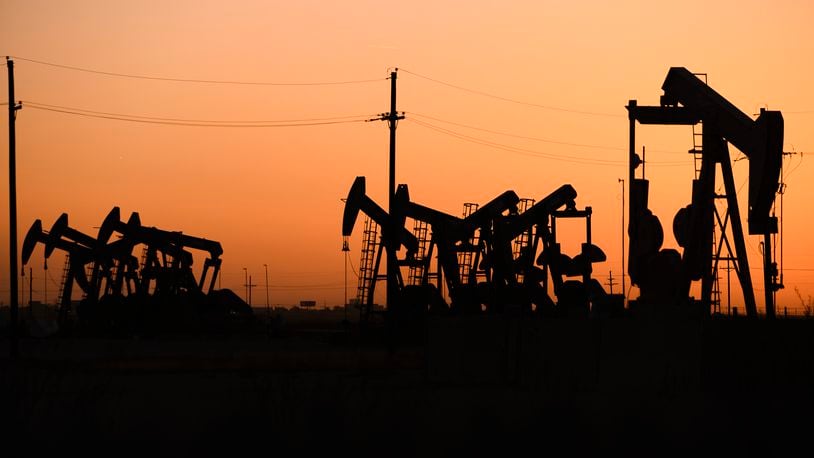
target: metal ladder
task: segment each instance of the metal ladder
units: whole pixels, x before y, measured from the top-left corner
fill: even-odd
[[[379,235],[379,227],[377,223],[366,216],[364,224],[363,238],[357,289],[357,301],[360,308],[364,308],[368,301],[371,288],[371,283],[376,280],[376,272],[374,272],[374,264],[376,255],[380,244]]]
[[[62,276],[60,281],[57,299],[57,304],[61,306],[63,298],[65,283],[67,282],[67,278],[69,274],[70,266],[70,254],[66,253]]]
[[[458,261],[460,281],[464,284],[470,283],[471,278],[471,274],[474,269],[474,255],[475,251],[471,249],[466,249],[458,252]],[[463,217],[465,218],[469,216],[477,210],[480,205],[476,203],[463,203]],[[478,247],[480,242],[480,235],[478,231],[475,231],[472,237],[468,240],[468,244],[472,247]]]
[[[688,152],[693,155],[694,169],[694,175],[695,179],[699,178],[701,169],[703,150],[703,123],[701,120],[698,124],[692,124],[693,148]]]
[[[532,228],[528,228],[528,229],[515,238],[513,242],[513,260],[517,260],[527,250],[531,243],[532,235]],[[523,198],[519,200],[518,209],[518,214],[521,214],[526,211],[534,205],[535,200],[530,198]],[[523,282],[523,273],[516,273],[516,279],[519,284]]]
[[[703,121],[699,121],[699,123],[692,125],[693,148],[688,152],[693,155],[695,179],[699,178],[702,160],[703,146]],[[704,84],[708,84],[707,79],[707,73],[695,73],[693,74],[703,80]]]
[[[421,285],[423,280],[426,265],[425,263],[430,241],[428,224],[424,221],[415,220],[413,234],[418,241],[418,249],[415,255],[414,263],[410,263],[408,274],[408,285]]]

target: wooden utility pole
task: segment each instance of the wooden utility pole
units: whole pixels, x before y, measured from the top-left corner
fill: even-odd
[[[12,359],[16,359],[19,355],[18,338],[18,306],[19,306],[17,270],[17,219],[16,196],[16,132],[15,125],[16,111],[22,107],[15,102],[14,83],[14,61],[7,55],[8,81],[8,106],[9,128],[9,242],[10,248],[9,252],[10,268],[9,274],[10,279],[10,354]]]
[[[257,285],[252,283],[252,278],[249,274],[247,287],[248,291],[248,305],[251,306],[252,304],[252,293],[251,289],[257,286]]]
[[[391,103],[390,112],[386,114],[390,132],[389,151],[389,180],[388,203],[388,212],[391,216],[391,222],[394,211],[394,200],[396,185],[395,171],[396,157],[396,130],[398,120],[403,119],[403,114],[400,116],[396,110],[397,67],[390,75],[391,83]],[[389,231],[390,232],[391,246],[387,253],[387,306],[389,310],[395,303],[395,294],[397,287],[397,269],[398,269],[396,252],[397,246],[394,235],[398,229],[392,226]]]
[[[614,280],[613,276],[612,275],[612,271],[609,271],[609,278],[608,283],[606,283],[609,287],[610,292],[608,293],[612,295],[613,293],[613,286],[617,284]]]
[[[29,311],[32,311],[33,307],[33,268],[29,266],[29,298],[28,303],[29,307]]]
[[[388,212],[392,217],[396,183],[395,173],[396,153],[396,134],[397,122],[404,118],[404,113],[398,113],[396,109],[397,75],[398,67],[390,75],[391,85],[390,112],[384,113],[371,120],[386,121],[388,122],[390,132],[389,153],[388,207]],[[388,234],[386,238],[389,242],[386,250],[387,254],[386,281],[386,299],[388,311],[395,303],[395,293],[397,289],[397,269],[398,269],[396,252],[398,248],[397,238],[392,235],[397,233],[398,228],[385,226],[382,230]]]

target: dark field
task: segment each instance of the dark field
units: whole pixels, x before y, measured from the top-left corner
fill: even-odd
[[[401,331],[396,343],[385,338],[383,329],[373,329],[361,338],[356,324],[342,325],[343,311],[279,311],[280,317],[269,327],[263,310],[258,310],[259,323],[216,333],[179,333],[127,339],[32,337],[21,340],[21,359],[13,365],[8,359],[7,338],[2,341],[0,397],[4,443],[21,451],[4,456],[52,455],[56,453],[155,456],[192,456],[303,455],[456,456],[583,455],[594,452],[663,456],[697,454],[787,455],[798,448],[807,456],[814,431],[814,320],[753,321],[726,319],[698,321],[615,319],[541,321],[492,316],[432,318],[425,327]]]

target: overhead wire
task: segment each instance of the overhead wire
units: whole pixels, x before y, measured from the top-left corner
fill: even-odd
[[[10,56],[11,58],[22,61],[58,68],[94,74],[124,78],[185,83],[210,84],[237,85],[270,86],[322,86],[356,84],[380,82],[386,78],[366,79],[356,80],[334,81],[304,82],[284,82],[250,81],[224,80],[181,78],[134,74],[105,71],[61,64],[16,56]]]
[[[482,96],[517,104],[555,111],[586,115],[608,117],[626,117],[626,115],[620,114],[579,110],[565,108],[524,101],[501,96],[489,93],[484,91],[472,89],[444,81],[424,75],[399,67],[399,71],[439,84],[453,88],[462,91],[471,93]]]
[[[626,151],[629,148],[600,145],[585,144],[561,141],[510,133],[451,121],[432,116],[414,112],[407,111],[405,113],[443,123],[474,130],[521,139],[560,145],[607,150]],[[686,154],[686,152],[681,152],[677,151],[652,149],[648,148],[648,151],[654,152],[674,154]]]
[[[35,102],[26,102],[27,106],[35,109],[79,116],[141,123],[201,127],[288,127],[311,126],[363,122],[362,116],[351,116],[281,120],[256,120],[244,121],[189,119],[133,115],[90,110]],[[9,56],[15,59],[31,63],[76,71],[117,77],[163,81],[196,83],[283,86],[309,86],[334,85],[379,82],[388,78],[357,80],[310,82],[270,82],[181,78],[113,72],[62,64],[18,56]],[[403,68],[398,68],[404,73],[458,90],[517,104],[557,111],[579,114],[612,117],[622,117],[625,115],[564,108],[519,100],[465,87],[425,75]],[[523,153],[545,157],[556,160],[568,160],[578,163],[613,165],[624,162],[617,161],[553,155],[476,138],[438,126],[414,121],[416,124],[465,140],[503,149],[510,149],[517,153]],[[577,147],[621,151],[627,148],[609,146],[575,143],[509,133],[450,121],[418,113],[410,113],[416,116],[464,128],[533,141]],[[661,166],[680,165],[684,162],[651,162],[650,165]],[[676,151],[651,150],[657,152],[683,154]],[[806,111],[790,113],[806,113]]]
[[[790,170],[784,174],[783,179],[784,182],[788,180],[788,179],[793,173],[795,171],[799,168],[803,161],[804,153],[801,152],[799,153],[800,157],[798,163]]]
[[[113,112],[99,111],[60,105],[47,104],[43,103],[24,100],[23,103],[31,107],[39,107],[87,113],[96,115],[111,116],[125,118],[142,119],[156,121],[164,121],[184,123],[228,124],[272,124],[283,123],[306,122],[329,121],[369,118],[371,115],[355,115],[313,118],[286,119],[270,120],[222,120],[200,119],[178,118],[149,116],[117,113]]]
[[[238,123],[208,122],[180,121],[174,121],[122,115],[109,115],[79,110],[53,108],[34,104],[30,104],[26,106],[33,109],[72,115],[86,117],[140,123],[179,126],[204,127],[237,128],[261,128],[294,127],[327,125],[338,124],[361,123],[365,122],[365,118],[355,119],[297,122],[292,121],[273,123]]]
[[[619,166],[626,164],[624,160],[597,159],[574,156],[552,154],[539,151],[495,142],[472,136],[412,118],[406,118],[411,122],[422,127],[456,138],[473,143],[532,157],[540,157],[553,160],[588,165]],[[664,166],[681,166],[686,165],[686,162],[672,161],[666,161],[662,162],[648,162],[649,165]]]

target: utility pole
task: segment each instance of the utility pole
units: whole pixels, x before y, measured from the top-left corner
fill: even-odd
[[[28,303],[29,307],[29,311],[32,311],[33,303],[33,268],[29,266],[29,299]]]
[[[266,304],[267,310],[268,312],[270,308],[269,293],[269,287],[268,272],[268,268],[267,264],[264,264],[265,274],[266,297]]]
[[[609,287],[611,296],[613,293],[613,286],[617,284],[614,280],[612,275],[612,271],[609,271],[609,278],[608,283],[606,283]]]
[[[730,316],[731,314],[731,270],[733,270],[731,264],[731,260],[727,259],[726,267],[725,269],[727,272],[727,315]]]
[[[389,155],[388,212],[392,217],[393,213],[393,206],[396,186],[395,181],[396,143],[396,130],[398,120],[404,119],[404,113],[399,114],[396,109],[397,68],[390,73],[391,87],[391,103],[390,112],[380,114],[378,118],[370,119],[372,120],[387,121],[390,132]],[[394,305],[395,301],[394,295],[397,287],[397,264],[396,249],[398,246],[395,241],[395,237],[389,235],[390,246],[387,247],[387,283],[386,294],[387,308],[389,309]],[[395,234],[398,228],[392,227],[386,227],[385,230],[391,234]]]
[[[244,272],[244,279],[245,277],[244,283],[245,293],[244,297],[247,304],[249,304],[249,281],[248,272],[246,267],[243,268]]]
[[[343,306],[344,312],[344,322],[348,323],[347,322],[347,308],[348,304],[347,293],[347,272],[348,254],[350,250],[347,238],[346,237],[343,241],[342,249],[344,256],[344,302]]]
[[[22,107],[15,101],[14,84],[14,61],[7,55],[8,83],[8,106],[9,128],[9,240],[10,248],[9,253],[10,267],[10,355],[12,360],[16,360],[19,354],[18,341],[18,300],[17,267],[17,219],[16,196],[16,131],[15,127],[16,111]]]
[[[625,279],[625,211],[625,188],[624,186],[625,180],[621,178],[617,181],[621,183],[621,199],[622,203],[621,210],[621,216],[622,220],[621,227],[621,241],[622,251],[621,258],[622,272],[621,285],[622,289],[622,293],[626,298]],[[625,300],[623,297],[623,305]]]
[[[21,297],[19,299],[19,305],[23,305],[26,303],[25,296],[25,276],[24,267],[21,271],[20,292]]]
[[[253,284],[252,282],[252,278],[250,275],[248,278],[248,282],[247,286],[248,290],[248,304],[251,308],[252,303],[252,300],[251,289],[258,285]]]

